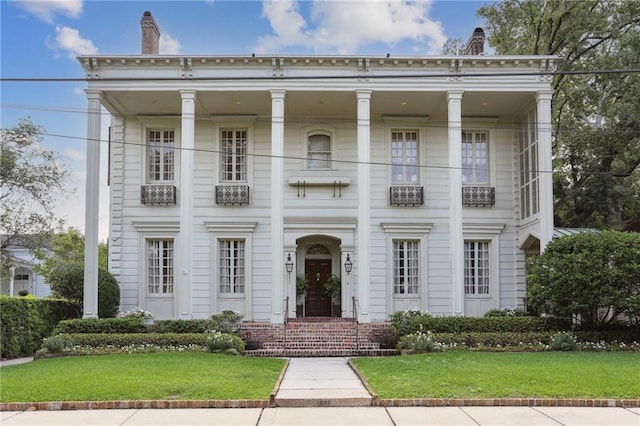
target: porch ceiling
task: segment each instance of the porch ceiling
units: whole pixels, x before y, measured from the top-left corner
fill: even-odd
[[[285,116],[311,119],[356,117],[357,112],[356,94],[352,91],[288,91],[285,100]],[[387,92],[379,91],[372,94],[371,103],[371,118],[375,120],[383,116],[446,116],[447,112],[446,92]],[[197,118],[206,119],[213,115],[247,115],[269,116],[271,112],[271,97],[269,91],[199,91],[197,95],[196,110]],[[110,91],[103,94],[110,111],[124,116],[143,115],[181,115],[181,99],[179,91]],[[534,99],[532,93],[506,92],[464,92],[462,100],[462,116],[511,118]]]

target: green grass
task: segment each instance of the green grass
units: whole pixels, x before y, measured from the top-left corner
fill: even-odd
[[[354,359],[354,363],[380,398],[496,398],[519,397],[557,398],[640,398],[640,352],[562,352],[528,353],[491,353],[460,351],[447,352],[395,357]]]
[[[204,353],[151,353],[64,357],[38,360],[31,363],[4,367],[0,371],[0,402],[79,401],[173,399],[207,400],[212,399],[268,399],[284,365],[284,360],[269,358],[253,358]]]

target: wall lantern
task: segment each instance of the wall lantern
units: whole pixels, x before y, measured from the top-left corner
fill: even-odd
[[[350,274],[352,270],[353,264],[350,258],[350,255],[347,253],[346,259],[344,263],[345,270],[347,274]]]
[[[287,272],[290,273],[293,271],[293,267],[294,265],[289,252],[286,262],[285,263],[285,264]]]

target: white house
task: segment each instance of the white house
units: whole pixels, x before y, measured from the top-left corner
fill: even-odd
[[[22,292],[26,292],[31,295],[38,297],[49,297],[51,293],[50,285],[45,281],[44,277],[37,272],[36,268],[41,262],[28,248],[17,243],[7,245],[6,249],[6,253],[11,263],[8,269],[8,273],[3,274],[0,280],[0,295],[17,296]],[[0,238],[5,238],[1,235]]]
[[[551,159],[551,75],[557,58],[550,56],[494,56],[481,54],[485,34],[477,28],[464,56],[158,55],[159,30],[149,11],[142,18],[142,55],[93,55],[78,57],[87,75],[88,123],[87,245],[84,316],[96,316],[97,237],[100,118],[102,107],[111,115],[109,174],[111,194],[109,268],[122,287],[122,311],[141,305],[159,318],[204,318],[226,309],[239,310],[249,322],[277,324],[296,316],[296,275],[305,274],[311,282],[305,302],[306,316],[330,316],[332,303],[321,287],[331,273],[341,278],[340,316],[366,323],[384,322],[392,312],[415,307],[439,315],[478,316],[492,308],[524,307],[526,253],[543,249],[553,234]]]

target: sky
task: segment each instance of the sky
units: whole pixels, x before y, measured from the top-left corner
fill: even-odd
[[[84,78],[84,72],[76,57],[80,55],[140,54],[140,20],[144,11],[151,11],[161,31],[160,54],[290,54],[419,55],[440,54],[447,39],[467,40],[475,28],[484,24],[475,12],[487,2],[479,1],[323,0],[268,0],[260,1],[232,0],[164,1],[26,0],[14,1],[0,0],[0,78]],[[84,232],[86,161],[86,107],[85,84],[81,82],[12,82],[1,80],[0,85],[0,123],[2,128],[15,127],[20,119],[28,117],[46,130],[42,142],[45,148],[56,151],[72,172],[66,183],[68,194],[58,196],[54,212],[69,226]],[[106,241],[108,234],[108,187],[106,183],[106,164],[101,169],[100,199],[100,241]],[[107,138],[108,117],[105,113],[102,140]],[[106,142],[101,157],[106,162]]]

